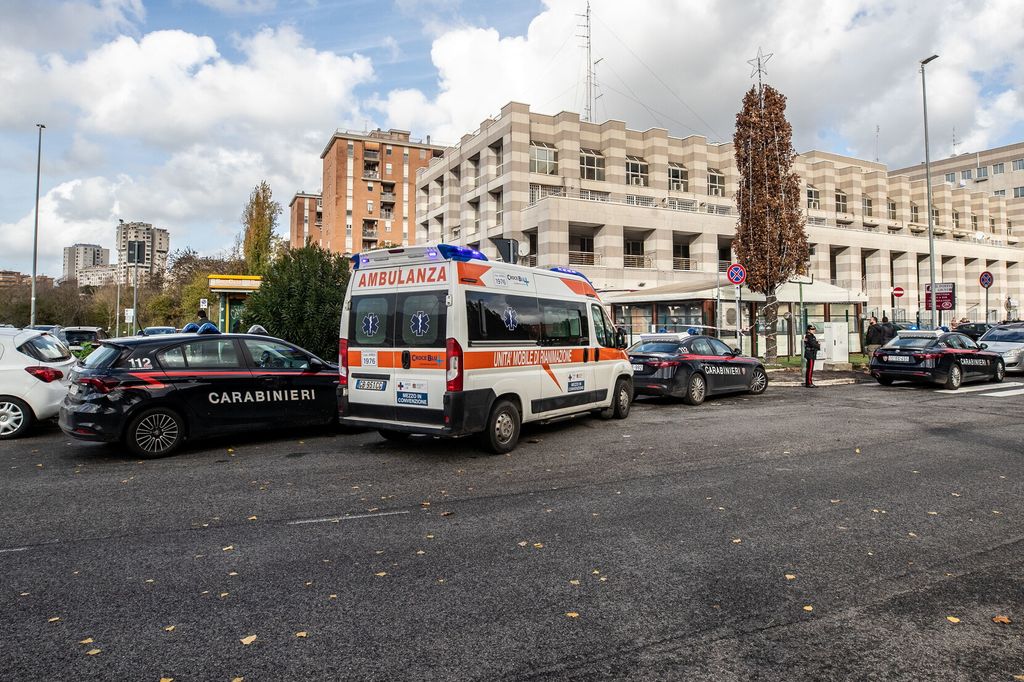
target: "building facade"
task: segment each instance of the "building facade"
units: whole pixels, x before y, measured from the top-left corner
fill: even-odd
[[[128,241],[142,241],[145,245],[144,260],[138,264],[138,283],[142,285],[161,277],[166,269],[169,251],[169,232],[165,229],[155,227],[150,223],[134,222],[127,223],[121,222],[116,228],[116,247],[118,255],[117,268],[118,278],[122,283],[129,284],[134,283],[135,264],[128,264]]]
[[[497,119],[490,119],[422,171],[416,183],[416,240],[470,245],[496,258],[495,238],[512,238],[530,245],[526,263],[542,266],[566,265],[581,270],[604,292],[634,292],[674,285],[715,287],[731,258],[737,215],[733,200],[738,180],[732,144],[714,144],[699,136],[672,138],[664,129],[630,130],[621,121],[581,122],[578,113],[537,114],[521,103],[508,103]],[[797,157],[794,170],[799,174],[811,253],[806,272],[817,282],[848,292],[850,305],[844,314],[886,313],[910,320],[924,307],[924,287],[929,275],[925,182],[889,173],[883,164],[813,150]],[[984,291],[977,280],[982,271],[992,271],[996,282],[989,293],[989,320],[1018,315],[1024,270],[1024,251],[1013,233],[1006,198],[966,187],[942,187],[935,191],[937,281],[956,283],[956,307],[944,315],[985,319]],[[907,292],[900,300],[891,295],[897,285]]]
[[[367,134],[340,132],[334,134],[321,155],[323,166],[321,244],[329,250],[340,253],[351,253],[373,248],[382,243],[407,245],[415,242],[416,184],[417,173],[443,152],[443,147],[411,140],[409,131],[377,129]],[[289,236],[293,245],[298,238],[297,229]]]
[[[78,287],[94,287],[112,284],[116,282],[118,268],[116,264],[108,264],[85,267],[78,270],[76,277]]]
[[[85,268],[109,265],[110,255],[110,250],[94,244],[76,244],[63,249],[63,269],[62,282],[77,280],[79,271]]]
[[[32,274],[26,274],[16,271],[4,270],[0,270],[0,288],[20,286],[30,286],[32,281]],[[37,275],[36,280],[37,288],[51,288],[55,285],[53,277],[42,275]]]
[[[311,194],[300,191],[296,193],[289,204],[289,245],[294,248],[300,248],[308,244],[324,245],[322,237],[323,216],[322,209],[322,194]]]

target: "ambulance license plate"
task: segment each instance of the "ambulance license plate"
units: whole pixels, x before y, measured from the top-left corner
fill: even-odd
[[[377,391],[381,391],[385,390],[387,381],[383,380],[370,380],[358,379],[355,386],[357,390]]]

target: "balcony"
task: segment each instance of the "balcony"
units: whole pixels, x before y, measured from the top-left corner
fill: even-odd
[[[380,178],[380,174],[376,168],[368,168],[364,167],[362,174],[363,179],[368,179],[377,180]]]
[[[836,212],[836,222],[839,224],[849,224],[853,223],[854,219],[853,214],[846,212]]]
[[[652,260],[649,256],[641,255],[623,255],[623,264],[625,268],[652,268]]]
[[[379,160],[380,155],[379,150],[372,150],[366,149],[363,153],[363,158],[366,160]]]
[[[934,224],[933,231],[935,235],[945,235],[950,231],[946,228],[938,224]]]
[[[377,239],[378,235],[376,228],[368,229],[364,228],[362,231],[362,235],[363,239]]]
[[[732,262],[728,260],[718,260],[718,273],[727,273]]]
[[[396,203],[396,195],[392,192],[382,192],[380,199],[381,203]]]
[[[593,252],[581,251],[570,251],[568,253],[568,261],[569,265],[584,266],[592,266],[601,264],[601,256]]]
[[[927,231],[927,226],[917,223],[910,223],[909,228],[911,232],[919,234]]]
[[[536,267],[537,263],[537,258],[536,254],[532,254],[523,258],[523,264],[532,267]]]
[[[699,267],[699,261],[686,257],[673,257],[673,270],[690,271],[697,270]]]

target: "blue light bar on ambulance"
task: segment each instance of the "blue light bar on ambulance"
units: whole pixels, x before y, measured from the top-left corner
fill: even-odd
[[[590,282],[589,278],[585,275],[579,271],[559,266],[552,266],[548,268],[551,271],[572,275],[578,276],[582,278],[588,282]]]
[[[488,259],[483,253],[471,248],[445,244],[438,244],[436,247],[437,252],[445,259],[465,262],[471,260],[478,260],[487,261]],[[428,250],[428,256],[430,255]]]

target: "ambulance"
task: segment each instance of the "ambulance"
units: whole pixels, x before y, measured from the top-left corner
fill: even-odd
[[[455,438],[478,433],[484,448],[500,454],[516,448],[522,423],[552,420],[592,411],[606,418],[627,418],[633,396],[632,372],[623,335],[617,332],[589,280],[577,271],[561,268],[541,269],[488,260],[484,254],[466,247],[440,244],[375,250],[355,255],[341,318],[339,353],[339,415],[343,424],[376,429],[388,440],[400,440],[413,433]]]

